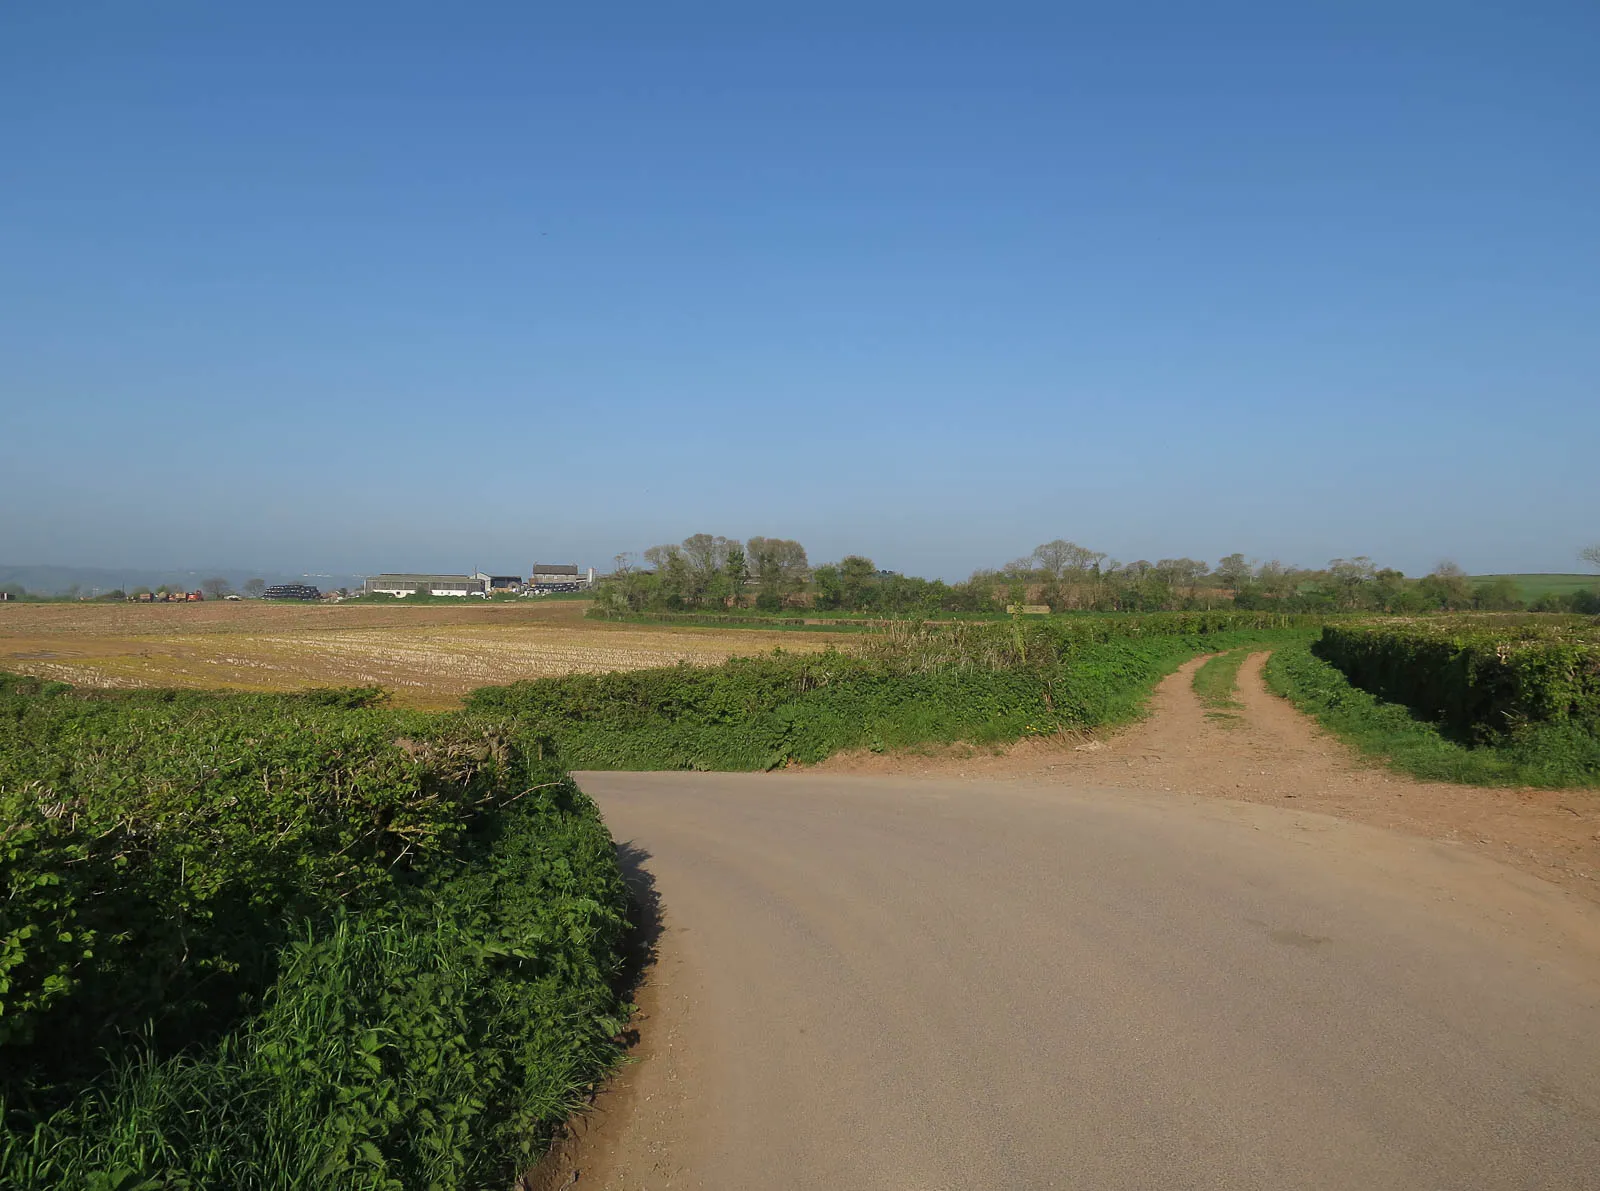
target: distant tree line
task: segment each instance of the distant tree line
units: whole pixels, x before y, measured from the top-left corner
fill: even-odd
[[[981,576],[955,585],[880,571],[870,559],[854,555],[812,568],[804,545],[788,538],[754,537],[744,542],[700,532],[678,544],[656,545],[643,552],[644,568],[630,554],[617,555],[613,572],[598,585],[595,598],[601,609],[610,613],[712,610],[747,607],[770,613],[798,607],[886,615],[995,611],[994,583]]]
[[[1055,539],[1001,568],[977,571],[966,581],[950,584],[880,570],[869,557],[854,555],[812,567],[803,544],[789,539],[757,537],[742,541],[700,532],[677,544],[657,545],[643,552],[644,567],[630,554],[619,555],[595,594],[601,610],[611,613],[720,610],[751,607],[769,613],[795,608],[891,616],[994,612],[1017,606],[1046,606],[1052,611],[1172,611],[1229,607],[1293,612],[1364,611],[1415,614],[1437,611],[1558,611],[1600,614],[1600,591],[1545,595],[1526,605],[1514,580],[1505,576],[1473,582],[1456,563],[1444,561],[1417,580],[1362,556],[1334,559],[1322,568],[1303,568],[1230,553],[1214,565],[1188,557],[1124,562],[1065,539]],[[1600,568],[1600,545],[1580,552],[1583,559]]]
[[[1276,609],[1288,612],[1363,611],[1415,614],[1437,611],[1567,611],[1600,613],[1600,591],[1545,595],[1525,605],[1515,580],[1505,575],[1473,582],[1457,564],[1445,560],[1420,579],[1410,579],[1397,569],[1377,566],[1368,556],[1332,559],[1323,569],[1293,567],[1276,560],[1253,562],[1239,552],[1225,556],[1215,566],[1190,558],[1122,563],[1068,541],[1058,540],[1039,546],[1031,556],[1013,562],[995,576],[1013,586],[1024,584],[1029,596],[1057,611],[1076,609],[1107,611],[1151,611],[1197,609],[1229,605],[1241,609]],[[1583,557],[1600,567],[1600,551],[1583,551]]]

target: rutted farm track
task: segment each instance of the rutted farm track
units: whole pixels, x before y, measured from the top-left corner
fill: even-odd
[[[1210,718],[1190,687],[1198,659],[1164,681],[1155,693],[1149,718],[1105,741],[1030,740],[998,752],[965,748],[938,750],[925,756],[854,754],[834,758],[817,768],[831,772],[1003,779],[1197,794],[1316,812],[1438,840],[1455,848],[1483,853],[1600,903],[1600,792],[1564,790],[1498,789],[1416,781],[1354,757],[1349,749],[1264,686],[1262,676],[1265,652],[1248,657],[1238,675],[1238,719]]]
[[[655,963],[641,992],[637,1056],[534,1185],[614,1188],[1197,1187],[1407,1188],[1581,1187],[1600,1166],[1600,908],[1595,905],[1595,796],[1428,786],[1364,766],[1261,686],[1259,655],[1241,670],[1239,722],[1209,720],[1189,687],[1194,663],[1161,685],[1149,720],[1107,741],[1031,741],[1000,753],[946,748],[924,756],[842,756],[812,770],[777,774],[585,774],[579,780],[598,800],[659,920]]]

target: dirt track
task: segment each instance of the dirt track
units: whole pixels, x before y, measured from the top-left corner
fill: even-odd
[[[1153,697],[1150,718],[1107,741],[1030,740],[1000,753],[963,748],[935,750],[927,756],[859,753],[836,756],[818,767],[822,772],[1006,779],[1130,789],[1187,792],[1313,811],[1435,839],[1495,858],[1600,903],[1600,792],[1494,789],[1415,781],[1354,757],[1348,748],[1264,687],[1261,672],[1266,653],[1251,656],[1238,673],[1242,718],[1231,725],[1208,718],[1189,685],[1197,660],[1164,682]]]
[[[660,894],[659,959],[641,997],[639,1057],[545,1174],[546,1185],[615,1188],[1563,1188],[1593,1186],[1600,1157],[1600,907],[1436,830],[1414,835],[1310,812],[1307,804],[1370,817],[1418,788],[1361,768],[1257,687],[1253,668],[1244,675],[1248,726],[1229,730],[1203,720],[1181,675],[1164,687],[1151,722],[1087,753],[1035,745],[1003,756],[839,760],[827,771],[771,775],[585,774],[636,876]],[[1522,831],[1516,795],[1474,820]],[[921,766],[923,775],[861,775],[867,766]],[[1580,859],[1551,873],[1581,888]],[[1396,812],[1426,818],[1420,798]]]

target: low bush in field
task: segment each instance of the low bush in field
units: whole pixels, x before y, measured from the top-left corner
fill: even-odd
[[[819,760],[840,749],[897,747],[929,742],[996,742],[1123,721],[1137,714],[1152,684],[1195,653],[1295,631],[1226,615],[1131,618],[1115,627],[1092,620],[936,627],[910,625],[866,638],[859,653],[773,654],[706,667],[687,666],[538,680],[478,690],[468,700],[470,710],[517,716],[526,732],[550,736],[573,767],[614,768],[760,769]]]
[[[1576,721],[1524,725],[1515,731],[1470,745],[1399,703],[1388,701],[1354,684],[1337,666],[1319,656],[1312,642],[1295,642],[1274,650],[1263,672],[1269,687],[1364,753],[1383,760],[1396,769],[1422,779],[1487,785],[1584,786],[1600,784],[1600,735]]]
[[[1327,625],[1314,649],[1318,656],[1336,666],[1353,684],[1387,701],[1401,704],[1465,742],[1505,744],[1533,729],[1570,726],[1583,731],[1600,731],[1600,624],[1584,620],[1498,619],[1416,621],[1385,625]]]
[[[612,988],[625,896],[599,815],[534,741],[480,715],[424,716],[374,708],[375,691],[248,697],[161,692],[95,696],[29,680],[0,678],[0,1186],[390,1187],[479,1185],[509,1176],[611,1058],[619,1008]]]

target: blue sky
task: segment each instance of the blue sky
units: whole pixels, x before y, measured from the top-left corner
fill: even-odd
[[[155,3],[5,5],[0,26],[0,562],[347,570],[522,567],[536,557],[591,562],[695,532],[799,537],[817,561],[855,551],[913,573],[959,577],[1063,535],[1123,558],[1244,553],[1310,565],[1360,552],[1417,574],[1445,555],[1474,570],[1571,570],[1600,527],[1600,9],[1591,3],[869,5],[220,5]]]

